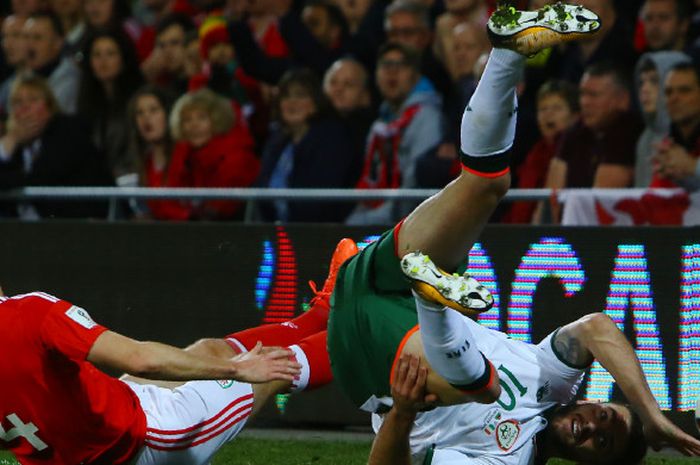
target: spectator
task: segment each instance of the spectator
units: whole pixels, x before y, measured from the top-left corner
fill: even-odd
[[[690,8],[686,0],[646,0],[643,5],[640,14],[647,50],[652,51],[668,50],[681,51],[685,49],[690,19]]]
[[[64,43],[64,34],[60,20],[52,13],[37,13],[29,18],[23,27],[27,46],[27,65],[30,70],[39,75],[45,77],[62,111],[69,114],[75,113],[77,104],[77,97],[80,78],[80,70],[69,57],[62,58],[61,54]],[[7,108],[10,85],[17,75],[17,72],[5,82],[0,90],[0,107]]]
[[[685,62],[677,64],[668,72],[664,85],[668,114],[671,121],[670,137],[661,143],[653,158],[654,171],[651,187],[673,187],[680,186],[690,191],[696,191],[700,185],[700,175],[697,159],[700,154],[700,75],[695,64]]]
[[[645,124],[645,129],[637,141],[634,182],[634,187],[649,187],[652,177],[652,155],[661,141],[668,136],[670,121],[666,106],[666,98],[662,88],[662,84],[671,68],[679,63],[691,61],[688,56],[679,52],[662,51],[644,54],[640,59],[636,68],[635,77],[638,98]]]
[[[537,120],[541,137],[528,153],[524,161],[518,169],[518,188],[539,188],[544,187],[549,166],[556,152],[557,146],[562,134],[577,121],[579,110],[578,92],[575,86],[567,81],[547,81],[537,92]],[[501,221],[505,223],[531,223],[537,206],[537,202],[514,202]],[[541,211],[535,217],[534,223],[541,223]]]
[[[82,0],[49,0],[49,3],[54,13],[57,15],[61,22],[65,37],[63,54],[67,57],[73,58],[76,53],[82,50],[86,28]]]
[[[46,9],[47,5],[47,0],[12,0],[11,2],[13,14],[26,19],[30,16],[35,14]]]
[[[421,57],[421,72],[443,96],[448,94],[450,87],[450,79],[444,66],[436,58],[432,50],[432,39],[431,24],[426,6],[413,0],[395,0],[385,11],[385,30],[388,40],[413,49]]]
[[[233,108],[228,100],[207,89],[201,89],[195,92],[184,95],[177,100],[170,116],[170,126],[174,137],[177,142],[174,148],[169,173],[169,184],[174,187],[182,186],[191,187],[248,187],[255,181],[259,170],[259,163],[253,151],[253,141],[243,120],[240,113]],[[189,205],[189,218],[213,220],[233,219],[237,215],[242,214],[241,202],[225,201],[206,201],[200,203],[195,201]]]
[[[93,124],[92,137],[97,148],[105,154],[112,174],[116,180],[123,175],[136,172],[127,155],[127,137],[126,106],[132,94],[143,82],[136,55],[131,40],[119,31],[112,32],[104,31],[95,34],[87,39],[83,53],[81,86],[78,101],[78,112],[89,119]]]
[[[192,79],[201,74],[204,67],[204,61],[200,53],[201,47],[200,35],[198,30],[194,29],[188,32],[185,37],[184,44],[185,53],[184,58],[184,73],[188,80],[188,90],[192,90]]]
[[[86,24],[86,36],[101,30],[122,31],[127,34],[132,41],[136,50],[139,62],[144,61],[150,54],[153,48],[155,37],[155,33],[153,28],[146,27],[140,24],[136,19],[131,16],[131,9],[130,2],[126,1],[112,0],[84,0],[84,13]]]
[[[584,40],[567,43],[561,56],[556,57],[559,69],[558,74],[561,78],[574,82],[579,82],[584,71],[592,64],[607,61],[616,63],[630,74],[636,62],[636,53],[633,46],[632,37],[632,28],[616,11],[614,0],[581,0],[577,2],[599,15],[601,22],[601,26],[597,33]]]
[[[445,5],[447,11],[438,17],[436,24],[436,37],[433,46],[434,53],[442,62],[454,78],[455,72],[455,68],[459,66],[459,62],[451,51],[454,49],[453,41],[455,40],[455,27],[461,24],[470,24],[485,35],[485,27],[488,20],[488,11],[484,0],[446,0]]]
[[[381,47],[377,65],[376,80],[383,101],[379,110],[379,117],[373,124],[368,138],[366,154],[362,175],[358,188],[416,188],[416,163],[421,156],[438,145],[443,138],[444,128],[441,110],[441,99],[428,80],[420,78],[420,57],[411,49],[397,43],[388,43]],[[357,207],[348,219],[349,224],[386,224],[393,223],[404,217],[415,204],[407,202],[387,201],[363,203]]]
[[[238,65],[234,48],[230,41],[226,23],[222,17],[209,16],[199,29],[200,43],[198,53],[201,63],[206,63],[205,71],[194,77],[190,82],[190,88],[197,88],[205,85],[219,94],[227,97],[243,107],[248,104],[248,88],[252,94],[258,89],[257,83],[245,74]]]
[[[156,86],[148,85],[136,91],[129,103],[128,110],[129,138],[129,152],[133,157],[133,163],[137,168],[139,179],[138,184],[147,187],[166,187],[171,185],[169,177],[171,155],[174,144],[168,125],[168,119],[172,105],[172,97],[164,90]],[[150,200],[145,205],[135,202],[129,203],[137,218],[148,217],[158,219],[174,219],[185,220],[189,218],[190,212],[189,207],[178,201],[162,201]]]
[[[88,29],[92,30],[105,29],[114,30],[124,28],[128,30],[133,23],[130,19],[131,13],[130,2],[125,2],[117,0],[84,0],[84,15]]]
[[[357,160],[356,167],[357,171],[353,178],[359,179],[363,156],[370,126],[375,117],[375,113],[371,106],[368,75],[363,65],[359,62],[350,58],[345,58],[337,61],[329,68],[324,77],[323,84],[323,91],[326,96],[343,123],[350,131],[352,138],[352,155]]]
[[[326,0],[307,0],[302,12],[301,18],[303,23],[314,37],[325,49],[330,50],[338,49],[342,47],[347,39],[348,33],[347,24],[340,8]]]
[[[340,9],[345,18],[350,33],[353,34],[357,33],[364,18],[373,2],[372,0],[336,0],[335,3]]]
[[[267,84],[276,84],[284,73],[292,68],[304,67],[312,69],[320,77],[334,61],[349,52],[352,45],[348,39],[347,26],[339,9],[334,5],[321,0],[313,0],[304,8],[301,18],[292,10],[285,11],[278,20],[271,24],[268,14],[264,16],[252,16],[248,23],[241,21],[232,21],[229,26],[229,33],[237,54],[237,57],[247,74]],[[261,40],[256,30],[265,26],[266,36],[279,37],[280,43],[277,39],[270,44]],[[284,44],[283,51],[280,44]],[[271,31],[277,31],[274,35]]]
[[[446,112],[449,122],[451,134],[451,140],[458,141],[460,123],[464,108],[469,101],[475,89],[481,74],[483,62],[480,58],[489,52],[489,44],[484,29],[472,23],[461,23],[453,28],[451,43],[452,49],[448,51],[448,55],[452,57],[449,61],[455,64],[451,71],[452,86],[446,106]]]
[[[24,70],[27,58],[26,43],[23,32],[23,27],[26,19],[16,15],[9,15],[2,21],[2,50],[5,58],[5,62],[8,67],[8,72],[1,78],[4,80],[13,72]]]
[[[172,14],[161,19],[156,27],[156,45],[152,53],[142,64],[142,71],[149,82],[166,87],[175,94],[180,95],[187,91],[189,78],[186,73],[186,56],[185,41],[187,33],[194,29],[194,25],[189,17],[179,14]]]
[[[463,111],[472,96],[482,72],[485,59],[488,55],[489,45],[484,28],[469,22],[465,22],[453,27],[453,37],[449,43],[452,49],[447,51],[451,61],[455,66],[451,72],[452,86],[445,102],[444,112],[447,119],[445,139],[434,151],[421,158],[418,163],[417,176],[417,185],[421,187],[440,187],[445,185],[459,173],[461,166],[458,159],[459,151],[458,144]],[[519,117],[518,124],[522,124],[525,118]]]
[[[28,186],[73,186],[110,185],[109,175],[101,157],[89,138],[85,125],[76,117],[62,114],[47,82],[39,76],[21,76],[14,81],[10,94],[10,115],[7,133],[0,140],[0,189],[7,189]],[[107,212],[101,205],[90,202],[63,202],[52,200],[19,205],[14,211],[6,207],[4,213],[27,219],[55,217],[71,217],[102,216]]]
[[[565,133],[561,144],[550,166],[546,188],[583,187],[622,188],[632,185],[634,169],[635,146],[642,129],[641,121],[631,109],[630,86],[625,72],[611,63],[599,63],[590,66],[584,74],[579,85],[581,118],[579,123]],[[558,212],[554,211],[554,219],[558,218]]]
[[[354,158],[352,152],[351,136],[338,120],[328,115],[328,106],[321,89],[321,85],[315,74],[309,70],[301,69],[287,72],[279,83],[279,94],[276,106],[277,121],[263,150],[262,167],[258,185],[273,188],[349,188],[357,181],[351,177],[357,172],[353,166]],[[345,203],[321,202],[291,202],[281,200],[273,202],[260,204],[260,214],[266,220],[297,222],[342,221],[352,206]]]

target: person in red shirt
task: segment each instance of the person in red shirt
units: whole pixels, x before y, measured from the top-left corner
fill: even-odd
[[[208,89],[201,89],[178,98],[170,116],[172,134],[177,141],[172,153],[169,176],[170,187],[249,187],[256,179],[261,166],[254,152],[254,143],[239,107],[225,98],[216,94]],[[208,201],[197,203],[191,203],[189,218],[194,219],[204,219],[213,220],[230,219],[242,213],[242,203],[231,201]]]

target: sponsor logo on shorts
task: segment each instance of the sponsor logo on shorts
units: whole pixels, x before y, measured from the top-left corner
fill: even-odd
[[[93,328],[98,325],[92,320],[88,312],[81,308],[76,306],[71,306],[65,313],[69,318],[80,325],[89,330]]]
[[[485,434],[490,435],[494,432],[498,423],[502,419],[502,414],[500,409],[492,409],[487,413],[485,417],[483,426],[483,430]]]
[[[217,380],[216,382],[219,384],[222,389],[227,389],[234,385],[234,381],[232,380]]]
[[[496,428],[496,441],[500,449],[506,451],[510,450],[515,443],[520,433],[520,424],[515,420],[509,419],[511,420],[506,420],[498,424]]]

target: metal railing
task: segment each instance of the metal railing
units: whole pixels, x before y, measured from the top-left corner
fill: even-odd
[[[268,200],[283,200],[323,202],[334,202],[343,201],[352,202],[378,200],[397,200],[420,201],[438,193],[440,189],[320,189],[311,188],[291,189],[263,188],[157,188],[135,187],[62,187],[32,186],[0,193],[0,200],[10,200],[30,202],[34,200],[57,199],[72,201],[109,201],[108,221],[116,219],[118,202],[126,200],[235,200],[249,202],[249,212],[254,202]],[[503,200],[508,201],[528,200],[532,201],[549,199],[552,193],[552,189],[511,189]]]

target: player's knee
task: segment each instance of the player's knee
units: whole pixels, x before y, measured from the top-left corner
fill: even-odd
[[[493,177],[482,176],[471,173],[463,169],[461,182],[466,182],[470,186],[469,189],[472,195],[478,195],[483,198],[485,196],[490,196],[497,200],[499,200],[506,195],[510,187],[511,181],[511,176],[509,171],[501,175]]]

